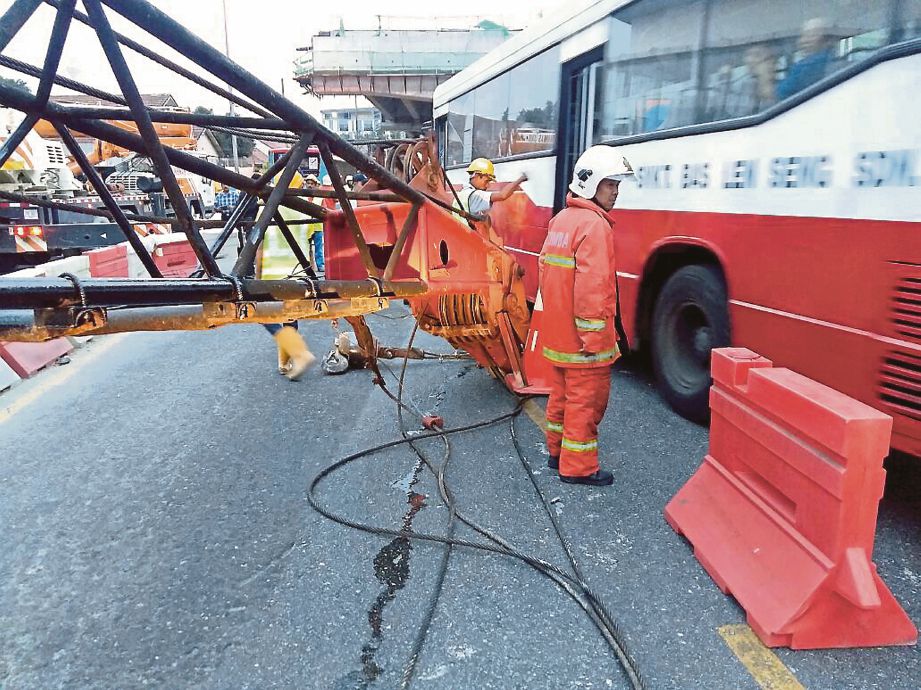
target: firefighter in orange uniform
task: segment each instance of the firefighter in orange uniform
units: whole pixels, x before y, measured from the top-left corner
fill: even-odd
[[[634,175],[626,159],[609,146],[592,146],[576,162],[565,208],[551,220],[540,258],[540,287],[545,319],[543,356],[552,364],[551,390],[546,412],[549,467],[557,470],[563,482],[604,486],[612,484],[613,474],[600,468],[598,461],[598,426],[606,410],[610,390],[611,366],[620,355],[614,324],[617,306],[612,210],[621,180]]]

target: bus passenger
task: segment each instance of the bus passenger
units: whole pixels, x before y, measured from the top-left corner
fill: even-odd
[[[550,469],[557,469],[562,482],[600,486],[612,485],[612,473],[600,469],[598,458],[598,426],[606,412],[611,382],[611,366],[620,355],[615,328],[617,304],[612,210],[621,181],[634,174],[626,159],[611,147],[600,145],[591,147],[580,156],[575,167],[564,209],[551,220],[540,256],[539,298],[543,300],[545,325],[543,355],[551,364],[551,390],[546,412],[546,435]]]
[[[830,24],[824,18],[813,18],[804,23],[798,45],[802,56],[788,68],[786,77],[777,86],[777,99],[785,99],[821,80],[827,75],[834,58],[833,52],[834,42]]]
[[[470,174],[469,185],[458,192],[459,208],[474,216],[483,216],[489,211],[493,203],[507,200],[528,178],[526,174],[522,174],[517,180],[504,186],[501,190],[491,192],[487,190],[490,183],[496,180],[493,162],[485,158],[477,158],[470,163],[466,171]],[[457,200],[453,206],[458,207]]]

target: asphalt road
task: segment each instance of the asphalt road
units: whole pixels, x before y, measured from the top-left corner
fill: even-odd
[[[371,535],[330,522],[310,508],[306,490],[314,475],[340,457],[399,437],[394,404],[360,371],[333,378],[315,370],[295,384],[275,374],[273,344],[261,327],[243,326],[206,333],[134,334],[98,339],[76,353],[71,364],[52,369],[0,396],[0,683],[3,690],[31,688],[398,688],[429,606],[444,547]],[[708,433],[669,412],[642,371],[618,368],[601,442],[616,484],[607,489],[562,485],[546,470],[542,433],[522,414],[515,425],[541,488],[549,496],[590,583],[614,614],[650,688],[759,688],[716,630],[744,622],[744,612],[704,573],[687,544],[663,520],[662,507],[701,463]],[[545,577],[509,558],[456,548],[415,671],[412,688],[627,688],[617,662],[582,612]],[[517,547],[563,566],[564,554],[510,441],[507,423],[454,437],[447,478],[461,511]],[[319,486],[322,504],[355,520],[384,527],[443,533],[448,515],[432,479],[406,447],[398,447],[352,463]],[[921,619],[921,463],[900,457],[891,462],[874,558],[880,573],[915,622]],[[515,407],[513,396],[468,362],[423,361],[408,365],[406,399],[413,408],[442,415],[449,427],[488,419]],[[908,648],[776,653],[808,689],[921,688],[921,652]],[[368,319],[383,343],[403,345],[412,323],[398,309]],[[314,349],[325,352],[332,340],[329,323],[303,326]],[[443,445],[430,439],[421,446],[439,462]],[[424,347],[446,352],[445,344],[422,337]],[[475,538],[469,528],[458,527],[458,537]]]

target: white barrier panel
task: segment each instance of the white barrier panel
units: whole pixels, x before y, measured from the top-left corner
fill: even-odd
[[[89,258],[82,255],[80,256],[70,257],[49,262],[35,268],[42,271],[41,275],[48,277],[56,277],[63,273],[70,273],[75,275],[79,278],[90,278]]]
[[[132,247],[128,244],[127,248],[128,260],[128,277],[133,279],[150,278],[150,274],[144,266],[140,259],[134,251]],[[150,235],[142,238],[142,242],[147,250],[152,255],[154,249],[155,249],[158,236]]]
[[[0,391],[6,390],[9,387],[20,380],[19,376],[0,358]]]

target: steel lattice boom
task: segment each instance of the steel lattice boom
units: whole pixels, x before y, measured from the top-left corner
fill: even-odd
[[[2,53],[41,5],[40,0],[15,0],[0,19],[0,65],[40,79],[36,94],[0,83],[0,105],[20,111],[24,119],[0,146],[1,167],[40,120],[51,124],[100,201],[102,209],[91,212],[112,219],[151,276],[145,280],[79,279],[75,276],[0,279],[0,340],[41,340],[66,335],[123,331],[209,328],[235,322],[276,322],[299,318],[351,317],[383,308],[389,298],[407,298],[422,327],[466,349],[498,376],[518,372],[528,321],[520,270],[485,222],[451,207],[452,194],[429,142],[398,141],[385,155],[379,148],[375,160],[320,125],[310,115],[145,0],[82,0],[84,12],[77,9],[77,0],[44,0],[56,13],[43,66],[31,65]],[[174,215],[170,217],[124,212],[74,138],[77,132],[150,159]],[[157,135],[156,126],[163,123],[195,125],[255,139],[270,137],[291,144],[288,152],[254,180],[171,146]],[[134,52],[240,107],[240,115],[193,114],[146,106],[125,55]],[[115,93],[57,75],[63,49],[74,22],[93,29],[121,92]],[[241,197],[210,248],[200,232],[214,223],[196,218],[179,187],[176,170],[186,171],[241,190]],[[200,267],[200,278],[165,279],[131,223],[166,221],[187,238]],[[326,280],[318,280],[279,209],[283,206],[307,215],[307,222],[323,222],[331,255]],[[253,266],[270,225],[278,228],[306,275],[286,280],[253,280]],[[318,200],[335,199],[337,210],[308,200],[305,193],[289,187],[309,150],[318,150],[331,179],[332,188],[308,194]],[[48,98],[55,84],[111,103],[103,107],[63,106]],[[335,165],[336,156],[367,175],[371,181],[359,194],[348,191]],[[214,259],[237,227],[243,231],[239,257],[226,274]],[[109,19],[117,14],[146,34],[137,41],[115,32]],[[196,65],[196,73],[163,57],[160,45],[168,46]],[[31,197],[5,192],[0,199],[33,202]],[[254,222],[242,220],[256,203],[259,207]]]

